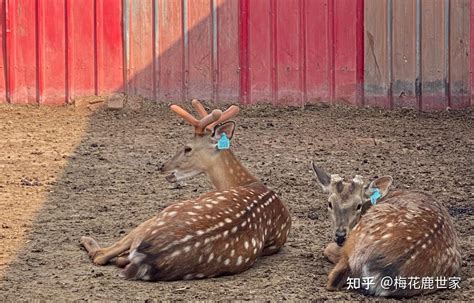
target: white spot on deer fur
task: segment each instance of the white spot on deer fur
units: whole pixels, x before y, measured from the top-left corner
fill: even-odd
[[[206,244],[212,240],[210,238],[206,238],[204,241],[204,244]]]
[[[255,218],[255,213],[252,213],[252,217]]]
[[[434,227],[435,230],[438,226],[435,222]]]
[[[181,239],[181,243],[183,243],[191,239],[193,237],[191,235],[187,235]]]
[[[235,233],[237,231],[238,227],[236,226],[234,226],[231,230],[232,233]]]
[[[224,250],[225,249],[226,251],[229,247],[229,243],[226,243],[225,246]]]
[[[201,235],[205,234],[203,233],[205,232],[201,230],[197,230],[196,233],[198,236]]]
[[[242,262],[242,256],[239,256],[237,259],[236,265],[239,266]]]
[[[225,222],[228,223],[232,223],[232,220],[229,218],[225,218]]]
[[[226,237],[228,235],[229,231],[227,230],[222,233],[223,237]]]
[[[221,227],[225,225],[224,222],[219,222],[218,226],[219,225]]]
[[[205,204],[206,207],[210,209],[214,207],[213,206],[212,204]]]
[[[191,247],[189,246],[187,246],[183,248],[184,252],[189,252],[191,249]]]
[[[230,263],[230,258],[229,260],[228,258],[224,260],[224,264],[227,265],[231,264]]]
[[[246,221],[243,221],[241,224],[242,227],[245,227],[247,223]]]
[[[411,242],[412,238],[411,236],[407,236],[406,238],[409,242],[410,240]]]
[[[158,219],[156,224],[154,225],[158,227],[163,225],[166,223],[163,221],[159,221],[162,219]]]
[[[202,244],[198,241],[199,242],[197,242],[193,245],[197,248]]]
[[[394,225],[394,224],[390,222],[389,224],[388,222],[386,226],[389,228],[393,227]]]
[[[424,249],[426,249],[427,245],[425,244],[423,244],[422,247]]]
[[[157,233],[159,231],[155,229],[156,230],[154,230],[150,233],[153,235]]]
[[[225,196],[218,196],[217,199],[223,201],[227,199]]]
[[[172,258],[177,256],[181,254],[181,251],[179,250],[175,250],[177,251],[174,251],[171,255]]]
[[[193,207],[193,208],[198,209],[202,209],[202,206],[200,205],[196,205],[194,206]]]
[[[232,249],[230,255],[232,258],[235,254],[235,249]]]
[[[201,273],[197,273],[199,274],[196,274],[196,278],[204,278],[205,276],[205,275]]]
[[[245,249],[248,249],[249,248],[249,244],[248,241],[245,241],[244,244]]]
[[[208,260],[207,261],[207,263],[211,262],[214,257],[214,255],[211,251],[211,255],[210,253]]]
[[[386,239],[391,237],[393,235],[389,233],[384,235],[383,234],[382,239]]]
[[[253,253],[256,254],[257,252],[257,248],[254,248]]]
[[[197,213],[189,211],[188,213],[187,211],[187,214],[192,216],[197,215]]]

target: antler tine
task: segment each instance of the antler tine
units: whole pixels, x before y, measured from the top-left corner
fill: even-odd
[[[192,125],[197,128],[199,125],[200,121],[198,120],[184,109],[177,105],[171,105],[171,109],[185,120],[189,122]]]
[[[203,118],[207,116],[208,114],[204,107],[200,101],[196,99],[194,99],[191,101],[193,106],[201,118]]]
[[[208,125],[207,128],[211,131],[213,127],[218,124],[228,120],[235,116],[239,113],[240,109],[238,106],[232,105],[225,111],[217,121],[213,123]]]
[[[216,121],[220,120],[220,119],[222,115],[222,111],[218,109],[215,109],[209,114],[204,117],[199,121],[199,125],[197,126],[196,127],[196,134],[204,134],[207,127],[209,125],[215,122]]]

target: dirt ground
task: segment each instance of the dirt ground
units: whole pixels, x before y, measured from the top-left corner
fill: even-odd
[[[112,266],[93,266],[79,243],[81,235],[93,235],[102,244],[111,244],[140,223],[173,202],[197,196],[211,188],[204,175],[189,181],[180,188],[173,188],[157,171],[159,164],[172,156],[179,146],[191,137],[191,127],[181,122],[165,105],[143,104],[118,111],[100,110],[87,114],[70,107],[48,108],[0,106],[0,274],[0,298],[12,301],[38,299],[43,300],[186,300],[225,300],[232,299],[255,300],[374,300],[353,292],[328,292],[324,289],[327,274],[332,265],[322,257],[323,249],[331,240],[325,196],[316,185],[308,162],[313,159],[331,173],[361,174],[369,178],[385,174],[393,175],[395,188],[427,190],[433,193],[448,207],[460,236],[462,247],[461,290],[443,291],[417,299],[467,301],[472,299],[474,288],[473,250],[474,230],[473,210],[474,188],[474,113],[472,109],[458,112],[420,113],[405,110],[390,112],[374,109],[319,105],[305,108],[274,108],[267,106],[244,107],[236,120],[238,125],[233,145],[234,152],[251,171],[279,194],[291,211],[293,226],[286,247],[278,254],[260,259],[253,268],[239,275],[194,281],[149,283],[124,280],[118,276],[120,270]]]

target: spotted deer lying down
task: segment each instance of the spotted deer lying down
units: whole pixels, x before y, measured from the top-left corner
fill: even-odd
[[[169,182],[177,182],[204,173],[209,177],[216,190],[202,195],[196,199],[179,202],[169,206],[149,220],[140,225],[126,236],[111,246],[102,249],[92,237],[83,237],[81,241],[95,265],[104,265],[110,261],[121,267],[126,266],[122,274],[126,279],[157,280],[193,279],[240,273],[251,267],[258,257],[276,253],[285,244],[291,224],[288,210],[273,191],[269,189],[246,170],[227,146],[235,131],[235,123],[227,120],[238,114],[239,108],[233,105],[223,113],[219,110],[214,110],[209,115],[198,100],[193,100],[193,105],[201,117],[200,121],[178,106],[172,104],[171,109],[195,127],[194,138],[180,149],[176,155],[161,166],[161,171]]]
[[[345,285],[348,278],[373,278],[373,284],[361,289],[367,294],[381,296],[406,297],[432,292],[437,289],[417,289],[410,287],[405,289],[383,286],[380,281],[388,275],[393,281],[397,277],[407,278],[412,277],[453,277],[459,272],[461,261],[458,240],[451,218],[444,206],[427,193],[419,191],[390,191],[392,177],[388,176],[381,177],[369,183],[365,183],[360,175],[347,182],[338,175],[329,175],[312,163],[316,178],[325,193],[329,193],[328,210],[333,222],[335,241],[326,248],[325,253],[329,260],[336,264],[328,276],[327,289],[332,290],[339,289]]]

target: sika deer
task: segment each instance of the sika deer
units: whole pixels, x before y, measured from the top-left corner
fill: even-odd
[[[461,263],[458,240],[452,221],[444,206],[427,193],[419,191],[389,191],[393,178],[389,176],[381,177],[368,184],[358,174],[352,181],[346,181],[338,175],[329,176],[320,168],[312,164],[317,180],[324,192],[329,193],[328,209],[334,225],[335,244],[329,244],[324,253],[332,262],[337,263],[328,276],[327,290],[340,289],[346,282],[348,277],[355,278],[373,277],[374,284],[364,290],[368,294],[382,296],[407,297],[435,291],[436,289],[425,289],[382,287],[381,279],[387,276],[392,278],[399,277],[451,277],[459,271]]]
[[[217,190],[203,195],[196,199],[179,202],[166,208],[151,219],[143,223],[118,242],[108,248],[100,248],[96,241],[90,237],[82,237],[82,243],[95,264],[104,265],[114,258],[117,266],[126,266],[122,275],[128,279],[155,280],[173,280],[211,277],[242,272],[251,267],[259,256],[276,253],[286,242],[291,223],[288,210],[273,191],[269,189],[248,172],[240,163],[230,149],[226,149],[217,143],[225,136],[232,140],[236,123],[230,121],[224,122],[238,113],[238,107],[233,106],[223,113],[219,110],[214,110],[209,115],[197,100],[193,100],[193,105],[202,119],[197,119],[175,104],[170,108],[195,127],[194,138],[187,144],[171,159],[164,164],[161,170],[169,182],[177,182],[203,173],[207,174]],[[129,251],[128,258],[123,257]]]

